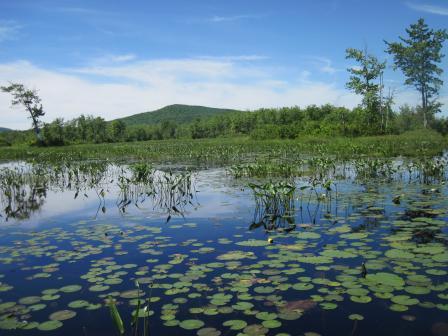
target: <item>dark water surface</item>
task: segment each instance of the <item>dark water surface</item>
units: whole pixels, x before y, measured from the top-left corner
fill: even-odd
[[[116,330],[104,300],[113,297],[130,335],[131,315],[137,305],[137,295],[145,301],[140,306],[148,311],[151,335],[448,335],[448,264],[447,187],[439,183],[432,185],[399,181],[338,181],[328,190],[300,190],[306,179],[294,181],[298,188],[286,212],[274,219],[247,187],[248,181],[232,179],[223,169],[199,170],[193,177],[194,189],[180,208],[168,209],[154,196],[135,198],[123,208],[123,200],[115,186],[103,186],[77,191],[71,188],[49,187],[41,197],[41,202],[33,203],[22,218],[2,214],[0,232],[0,335],[114,335]],[[140,332],[144,322],[140,317]]]

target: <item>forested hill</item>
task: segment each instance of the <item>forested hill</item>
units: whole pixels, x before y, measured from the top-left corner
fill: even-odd
[[[3,132],[10,131],[10,129],[2,127],[0,127],[0,132]]]
[[[116,120],[121,120],[127,124],[125,125],[144,125],[157,124],[166,121],[173,121],[178,124],[190,123],[191,122],[198,118],[202,119],[208,117],[216,116],[220,114],[225,114],[233,112],[237,112],[236,110],[215,108],[200,106],[195,106],[176,104],[174,105],[170,105],[154,111],[136,114],[128,117],[118,119]]]

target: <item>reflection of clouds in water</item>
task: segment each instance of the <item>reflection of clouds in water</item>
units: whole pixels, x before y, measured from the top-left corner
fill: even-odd
[[[35,212],[31,213],[29,219],[21,220],[10,219],[6,223],[4,217],[0,223],[4,226],[18,225],[22,228],[33,228],[50,223],[62,224],[60,218],[65,216],[69,217],[71,216],[75,217],[84,216],[90,218],[94,216],[99,203],[99,200],[94,191],[86,193],[89,197],[80,196],[76,199],[74,199],[75,191],[61,191],[57,192],[49,191],[48,190],[44,205]]]
[[[114,219],[132,216],[166,220],[167,214],[163,209],[158,209],[149,196],[143,203],[138,203],[138,208],[133,202],[128,206],[125,214],[121,214],[117,204],[117,200],[120,190],[115,184],[107,185],[107,190],[103,203],[95,190],[79,191],[77,198],[75,199],[76,190],[63,190],[49,188],[42,206],[30,214],[30,219],[18,220],[11,218],[6,222],[4,217],[0,219],[0,225],[5,226],[18,226],[31,229],[44,225],[59,225],[73,222],[80,219]],[[229,217],[234,214],[243,215],[249,212],[251,198],[246,194],[241,195],[239,188],[229,187],[229,180],[223,169],[213,169],[196,172],[195,182],[197,193],[192,201],[193,205],[188,205],[185,209],[184,216],[186,220],[201,218],[220,217]],[[19,164],[12,163],[0,164],[0,167],[10,168]],[[105,205],[105,214],[100,208]],[[172,218],[183,218],[180,214]]]
[[[242,211],[241,210],[249,208],[250,204],[250,198],[237,198],[233,195],[222,194],[218,191],[214,192],[203,192],[199,197],[198,195],[198,200],[201,205],[194,214],[196,218],[197,217],[209,217],[216,216],[222,214],[238,213]]]
[[[195,218],[206,217],[213,217],[221,215],[228,215],[234,213],[239,214],[251,207],[251,195],[240,192],[242,191],[237,187],[231,187],[229,182],[231,181],[228,176],[226,176],[225,170],[220,168],[221,169],[213,169],[199,172],[197,179],[199,181],[196,186],[198,191],[197,198],[200,205],[201,205],[194,214]]]

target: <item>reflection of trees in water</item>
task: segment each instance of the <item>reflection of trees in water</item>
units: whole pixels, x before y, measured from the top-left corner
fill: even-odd
[[[6,221],[13,219],[21,220],[29,218],[31,213],[39,210],[45,202],[45,199],[47,195],[47,181],[43,179],[40,179],[38,175],[33,177],[27,176],[23,167],[17,167],[14,169],[2,169],[0,172],[0,199],[2,206],[0,216],[4,217]]]
[[[24,220],[29,218],[32,213],[38,211],[42,207],[45,202],[45,199],[47,195],[47,190],[44,188],[24,187],[14,186],[14,188],[10,188],[5,192],[1,192],[1,201],[4,208],[0,216],[4,216],[6,221],[10,219]]]
[[[0,169],[0,200],[1,204],[0,215],[7,221],[11,219],[21,220],[30,218],[32,214],[40,210],[45,203],[48,191],[59,192],[74,191],[74,199],[81,197],[88,198],[89,191],[95,191],[99,201],[98,211],[106,212],[106,197],[112,190],[117,192],[117,199],[116,204],[121,213],[125,213],[128,206],[134,204],[137,208],[141,208],[144,202],[149,200],[154,211],[165,213],[168,221],[175,215],[183,216],[188,207],[196,205],[195,191],[192,174],[188,172],[164,172],[153,169],[147,164],[142,163],[124,167],[113,166],[106,162],[82,162],[57,165],[46,165],[40,164],[15,166]]]

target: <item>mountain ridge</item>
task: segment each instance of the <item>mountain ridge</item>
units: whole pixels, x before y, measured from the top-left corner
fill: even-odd
[[[242,112],[238,110],[219,108],[195,105],[173,104],[172,105],[168,105],[157,110],[139,113],[126,117],[114,119],[123,121],[127,126],[138,125],[148,125],[157,124],[166,121],[171,121],[180,124],[188,123],[198,119],[215,116],[217,115],[231,113]]]

